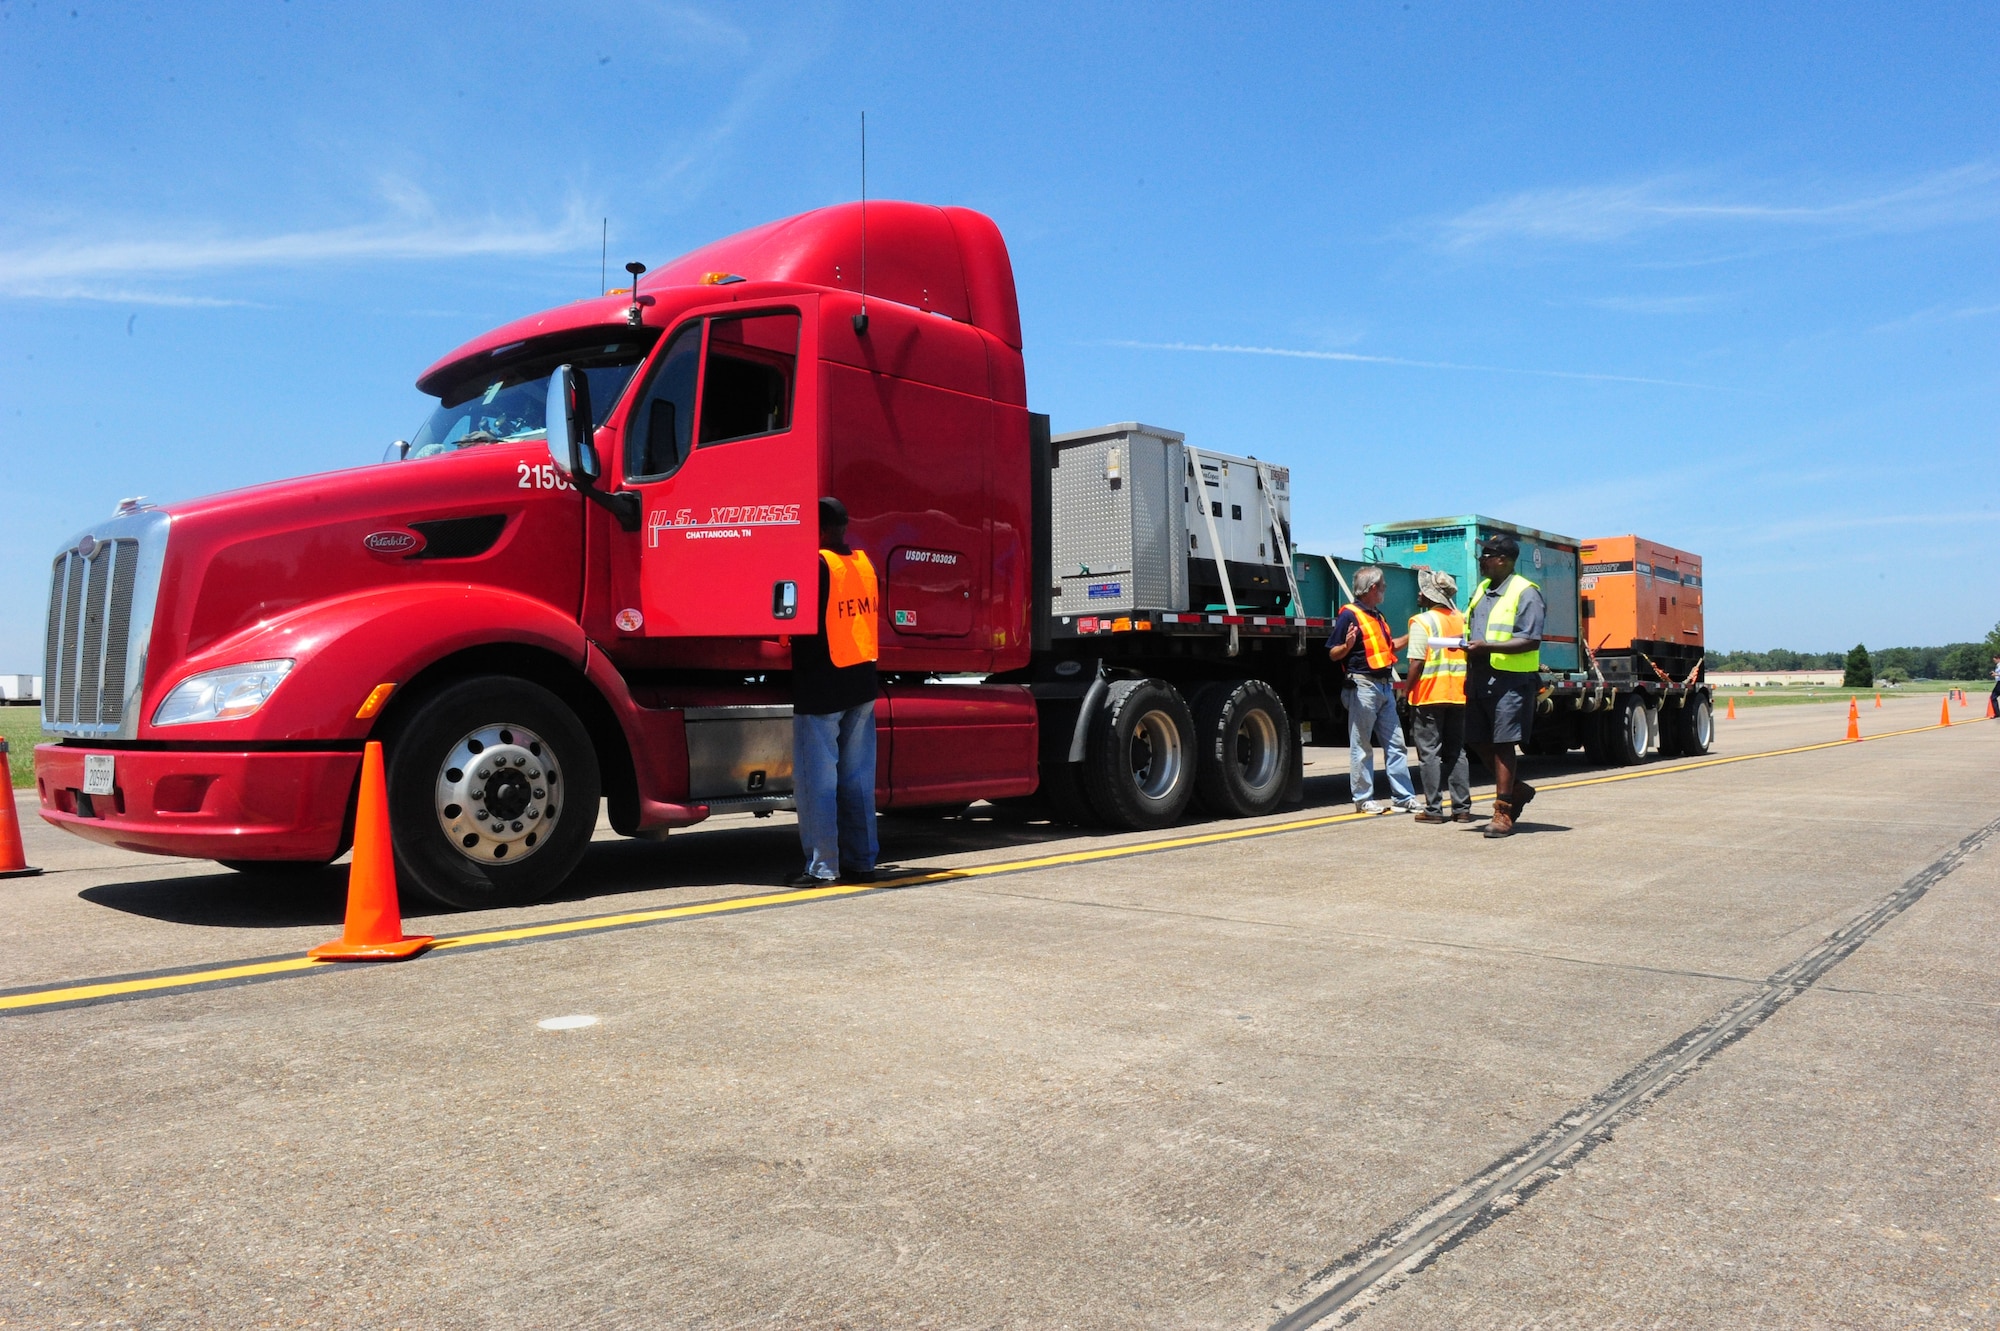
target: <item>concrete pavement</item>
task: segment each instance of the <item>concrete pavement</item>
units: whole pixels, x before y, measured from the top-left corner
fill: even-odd
[[[1734,1003],[2000,815],[1992,784],[2000,725],[1972,726],[1555,791],[1588,769],[1534,761],[1544,793],[1513,840],[1383,818],[362,969],[12,1016],[0,1023],[9,1076],[1,1089],[0,1324],[149,1326],[1267,1327],[1311,1299],[1314,1276],[1517,1149]],[[1364,1326],[1989,1326],[2000,1322],[2000,1203],[1996,849],[1983,843],[1796,998],[1692,1071],[1519,1205],[1345,1308]],[[340,874],[293,888],[87,846],[30,822],[30,858],[58,872],[0,885],[0,987],[296,952],[338,930]],[[796,853],[789,828],[742,819],[647,844],[601,844],[564,900],[526,910],[413,919],[436,934],[745,895],[777,879]],[[885,825],[885,851],[916,867],[977,865],[1154,843],[1159,837],[1088,837],[997,817]],[[1845,708],[1783,707],[1720,723],[1717,758],[1840,738]],[[1864,734],[1935,722],[1936,702],[1863,708]],[[1314,804],[1344,800],[1344,778],[1309,781]],[[1316,749],[1314,773],[1341,773],[1341,751]],[[595,1015],[583,1029],[543,1031],[541,1019]]]

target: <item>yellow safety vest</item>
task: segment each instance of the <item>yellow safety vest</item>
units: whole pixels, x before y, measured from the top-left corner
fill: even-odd
[[[1440,648],[1434,644],[1438,638],[1462,638],[1465,632],[1465,619],[1454,610],[1430,610],[1422,613],[1411,621],[1423,620],[1433,645],[1427,647],[1423,669],[1410,703],[1416,706],[1447,704],[1463,705],[1466,701],[1467,662],[1464,650]]]
[[[1396,661],[1393,643],[1378,614],[1350,602],[1342,608],[1352,612],[1359,625],[1367,668],[1371,670],[1381,670],[1393,667]]]
[[[876,574],[865,553],[858,550],[847,556],[824,548],[819,552],[830,574],[825,627],[830,661],[838,668],[878,660],[877,611],[879,600]]]
[[[1502,586],[1498,600],[1490,612],[1484,634],[1484,642],[1508,641],[1514,637],[1521,597],[1530,587],[1538,591],[1540,586],[1515,572]],[[1488,653],[1488,658],[1494,670],[1533,674],[1540,669],[1539,644],[1534,648],[1524,652]],[[1490,580],[1482,579],[1468,604],[1475,607],[1491,586]]]

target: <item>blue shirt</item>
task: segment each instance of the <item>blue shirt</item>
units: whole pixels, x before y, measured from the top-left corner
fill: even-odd
[[[1332,663],[1338,668],[1358,677],[1387,681],[1393,678],[1392,668],[1374,669],[1367,668],[1365,639],[1358,637],[1354,649],[1345,657]],[[1350,626],[1358,630],[1359,623],[1351,607],[1343,607],[1334,621],[1326,646],[1330,650],[1343,644]],[[1394,635],[1385,617],[1378,611],[1365,607],[1359,607],[1377,621],[1385,638],[1393,642]]]

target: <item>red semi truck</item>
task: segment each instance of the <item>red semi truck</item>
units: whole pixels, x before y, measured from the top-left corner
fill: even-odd
[[[332,861],[349,844],[361,746],[384,739],[399,872],[438,901],[466,907],[541,898],[572,872],[605,803],[619,833],[656,837],[720,811],[784,808],[790,787],[789,635],[815,630],[818,495],[840,495],[884,585],[878,796],[883,808],[940,807],[1043,791],[1067,817],[1145,828],[1175,820],[1199,785],[1218,813],[1263,813],[1299,790],[1298,721],[1324,620],[1279,613],[1270,570],[1289,568],[1288,500],[1269,508],[1260,569],[1211,558],[1229,614],[1110,613],[1132,589],[1079,574],[1078,597],[1114,590],[1102,615],[1056,614],[1049,479],[1064,447],[1028,409],[1012,266],[997,226],[971,210],[880,201],[862,213],[853,204],[826,208],[716,241],[612,293],[520,319],[457,348],[417,380],[440,405],[388,464],[281,482],[166,506],[129,503],[56,557],[48,629],[50,677],[35,768],[44,819],[99,842],[274,872]],[[1215,464],[1188,447],[1172,454],[1186,482],[1277,487],[1273,468]],[[1181,437],[1153,431],[1146,466]]]
[[[1218,816],[1254,816],[1303,798],[1302,742],[1344,743],[1337,674],[1319,648],[1353,562],[1302,557],[1291,545],[1289,471],[1268,462],[1203,451],[1177,433],[1133,422],[1053,437],[1028,404],[1012,265],[996,225],[967,209],[875,203],[825,208],[715,241],[612,293],[524,318],[458,347],[417,380],[439,405],[381,464],[157,507],[130,501],[57,554],[51,573],[43,727],[58,739],[35,749],[42,816],[103,843],[274,873],[328,863],[348,847],[363,744],[384,741],[392,829],[402,882],[445,904],[469,907],[534,900],[555,891],[580,860],[603,806],[618,833],[655,838],[723,811],[767,812],[790,805],[790,637],[817,629],[817,497],[838,494],[882,581],[877,801],[889,811],[1035,795],[1057,819],[1132,829],[1166,826],[1196,797]],[[1545,669],[1545,710],[1604,682]]]

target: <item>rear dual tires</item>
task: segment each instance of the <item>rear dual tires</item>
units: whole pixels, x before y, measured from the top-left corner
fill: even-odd
[[[390,821],[398,880],[439,904],[464,910],[519,905],[543,900],[560,888],[583,856],[595,828],[601,793],[597,757],[589,735],[570,708],[552,692],[527,680],[484,675],[445,685],[400,718],[385,743]]]
[[[1082,775],[1085,792],[1100,818],[1112,827],[1131,830],[1152,830],[1170,825],[1182,815],[1194,793],[1196,760],[1193,717],[1177,689],[1164,681],[1150,679],[1112,683],[1104,705],[1093,719]]]
[[[1698,757],[1708,753],[1712,745],[1714,724],[1712,706],[1708,698],[1699,696],[1685,698],[1676,708],[1661,711],[1660,722],[1663,753],[1672,756]]]
[[[1609,761],[1620,766],[1636,765],[1644,761],[1650,746],[1654,725],[1643,702],[1636,696],[1621,698],[1613,710],[1605,716],[1604,725]]]
[[[1221,817],[1253,817],[1272,813],[1283,800],[1296,758],[1296,737],[1289,715],[1276,690],[1260,679],[1212,683],[1197,691],[1193,705],[1194,732],[1200,749],[1195,788],[1203,806]]]

